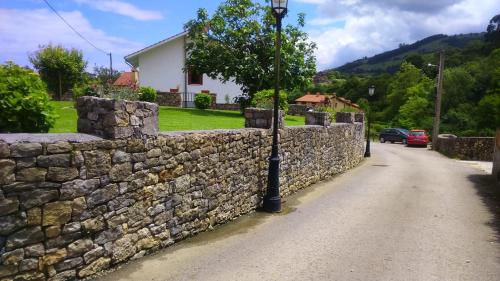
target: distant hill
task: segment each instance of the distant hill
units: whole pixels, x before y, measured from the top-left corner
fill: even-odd
[[[431,36],[411,44],[401,44],[399,48],[379,54],[369,58],[364,58],[348,63],[336,68],[318,72],[315,78],[316,82],[323,82],[331,71],[337,71],[348,74],[363,74],[367,75],[385,73],[383,72],[393,73],[397,71],[403,59],[410,54],[414,53],[431,56],[441,49],[456,48],[463,48],[469,43],[474,40],[483,40],[484,33],[472,33],[468,34],[464,34],[449,36],[441,34]]]

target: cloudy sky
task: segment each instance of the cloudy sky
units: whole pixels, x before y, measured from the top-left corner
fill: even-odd
[[[196,16],[196,10],[202,6],[212,13],[223,0],[175,0],[153,1],[125,0],[48,0],[51,5],[81,34],[101,50],[98,50],[86,42],[67,26],[51,11],[43,0],[0,0],[0,62],[11,60],[22,65],[29,65],[27,56],[37,50],[38,46],[50,43],[81,49],[90,66],[108,64],[108,58],[103,51],[113,53],[114,66],[121,70],[129,69],[122,58],[126,55],[182,31],[183,23]],[[500,1],[496,0],[310,0],[290,0],[290,13],[285,21],[294,22],[297,13],[302,12],[306,13],[306,30],[317,45],[318,70],[335,67],[364,56],[371,56],[381,52],[395,48],[401,43],[410,43],[428,36],[440,33],[451,34],[478,32],[484,31],[489,20],[496,14],[500,13]]]

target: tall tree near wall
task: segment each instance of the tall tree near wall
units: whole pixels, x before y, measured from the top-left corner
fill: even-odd
[[[495,15],[490,21],[488,27],[487,25],[487,30],[485,36],[485,41],[489,43],[494,47],[492,48],[500,48],[500,14]]]
[[[184,26],[189,32],[189,38],[187,46],[188,56],[186,65],[197,72],[206,74],[213,79],[219,79],[224,82],[232,80],[241,85],[244,92],[250,97],[258,91],[273,88],[275,76],[273,68],[275,49],[275,34],[274,30],[275,20],[271,13],[270,7],[248,0],[226,0],[218,8],[211,18],[205,9],[199,9],[196,19],[191,20]],[[281,88],[287,90],[299,88],[303,89],[311,83],[316,71],[316,61],[314,53],[316,45],[308,40],[308,35],[302,29],[305,23],[304,14],[299,14],[297,25],[288,25],[283,28],[282,43]]]
[[[83,56],[82,52],[76,49],[66,49],[60,45],[55,46],[50,44],[45,46],[40,46],[38,51],[31,55],[30,54],[29,60],[38,71],[42,79],[47,85],[48,90],[52,93],[56,100],[60,100],[62,96],[78,82],[82,79],[87,62],[83,60]]]

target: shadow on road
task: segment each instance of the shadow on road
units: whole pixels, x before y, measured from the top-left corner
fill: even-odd
[[[491,227],[496,233],[496,240],[498,240],[494,242],[500,243],[500,184],[496,183],[491,175],[478,174],[468,176],[468,179],[473,183],[477,193],[480,197],[485,206],[487,207],[491,214],[492,214],[493,218],[487,225]]]

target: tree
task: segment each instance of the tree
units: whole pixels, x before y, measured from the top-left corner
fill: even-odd
[[[73,87],[77,82],[81,80],[86,66],[87,62],[83,60],[83,55],[81,51],[74,49],[68,50],[59,45],[55,46],[50,44],[46,46],[40,46],[38,51],[31,55],[30,54],[29,60],[38,71],[42,79],[47,85],[49,91],[54,95],[56,100],[60,100],[63,94]]]
[[[387,98],[388,104],[385,110],[386,120],[391,120],[395,118],[399,111],[400,107],[404,105],[411,96],[417,96],[429,99],[429,93],[431,93],[434,86],[433,81],[426,76],[422,71],[411,64],[406,62],[403,62],[400,70],[394,76],[388,88],[388,93]]]
[[[95,65],[93,69],[95,77],[97,80],[99,84],[104,85],[112,84],[119,77],[121,73],[119,71],[115,70],[111,72],[110,68],[107,68],[103,66],[99,66]]]
[[[424,57],[423,59],[422,55],[415,53],[411,53],[404,58],[404,62],[405,61],[412,64],[416,67],[420,69],[422,69],[424,66],[424,62],[425,64]]]
[[[443,84],[444,91],[442,99],[442,112],[445,113],[452,108],[458,107],[458,105],[462,104],[467,102],[475,83],[474,79],[467,70],[461,67],[457,67],[453,68],[449,68],[444,71],[444,75]]]
[[[29,69],[23,68],[11,62],[9,62],[4,65],[0,65],[0,132],[4,132],[13,133],[17,132],[46,133],[53,125],[55,121],[55,115],[52,107],[50,106],[49,99],[45,86],[38,75]]]
[[[405,104],[400,107],[397,122],[403,127],[410,129],[425,129],[429,131],[432,127],[432,113],[429,112],[430,106],[430,102],[424,97],[423,97],[417,95],[409,97]]]
[[[233,81],[242,86],[242,90],[250,99],[259,90],[270,89],[274,87],[275,79],[274,71],[275,37],[275,21],[270,7],[248,0],[227,0],[218,7],[213,16],[209,17],[205,9],[198,10],[197,18],[186,23],[185,28],[189,31],[187,47],[188,57],[186,64],[190,70],[200,73],[204,73],[213,79],[219,79],[224,82]],[[316,63],[314,54],[315,44],[310,42],[307,34],[301,30],[305,25],[304,14],[299,14],[297,26],[287,25],[283,28],[282,41],[281,88],[290,91],[298,88],[303,89],[311,83],[316,71],[315,67]]]
[[[485,37],[485,41],[488,42],[493,45],[493,48],[499,48],[500,46],[500,14],[495,15],[490,21],[486,31]]]

